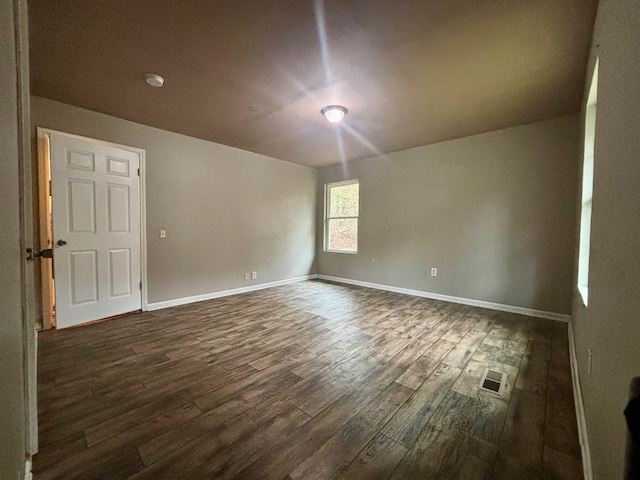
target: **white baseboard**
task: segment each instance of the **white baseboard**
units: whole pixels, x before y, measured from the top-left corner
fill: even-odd
[[[417,290],[403,288],[361,281],[318,274],[317,277],[319,279],[348,284],[392,292],[455,303],[472,306],[536,317],[560,321],[568,323],[570,319],[569,315],[526,308],[489,302],[478,300],[439,294]]]
[[[31,480],[33,479],[32,468],[32,461],[28,458],[25,463],[25,467],[24,480]]]
[[[571,322],[568,326],[569,341],[570,359],[575,407],[578,427],[578,431],[581,448],[583,468],[584,476],[585,480],[593,480],[593,474],[591,461],[590,446],[587,432],[586,419],[579,372],[573,332]]]
[[[153,311],[166,308],[188,304],[218,298],[245,293],[261,290],[302,281],[315,279],[317,276],[314,274],[305,276],[254,285],[233,289],[208,293],[194,296],[180,298],[171,300],[147,304],[147,311]]]

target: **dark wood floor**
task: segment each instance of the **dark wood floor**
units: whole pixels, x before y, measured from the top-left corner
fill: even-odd
[[[74,329],[40,333],[38,366],[40,452],[34,458],[35,479],[109,478],[370,479],[572,479],[583,478],[571,383],[566,324],[357,287],[310,281],[149,313],[142,313]],[[508,374],[503,398],[476,388],[486,366]]]

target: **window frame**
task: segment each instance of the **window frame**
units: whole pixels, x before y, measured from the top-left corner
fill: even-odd
[[[585,109],[584,144],[582,173],[581,204],[579,232],[578,257],[577,287],[585,307],[588,307],[588,297],[589,275],[591,240],[591,224],[592,218],[595,157],[595,143],[597,112],[598,80],[599,72],[599,58],[596,58]]]
[[[323,251],[326,253],[332,253],[356,255],[359,249],[359,217],[361,212],[360,191],[358,190],[358,216],[343,216],[331,217],[330,214],[331,203],[330,199],[331,195],[330,192],[331,188],[356,184],[360,186],[360,179],[358,178],[341,181],[325,183],[324,188],[324,220],[323,243]],[[354,251],[329,249],[329,222],[333,219],[355,219],[357,235],[356,240],[356,250]]]

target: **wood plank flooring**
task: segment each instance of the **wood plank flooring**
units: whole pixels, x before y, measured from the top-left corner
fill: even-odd
[[[583,478],[571,382],[566,324],[380,291],[316,281],[309,281],[155,312],[132,315],[74,329],[40,333],[38,367],[40,452],[34,457],[34,479],[200,479],[568,479]],[[487,366],[507,374],[503,398],[476,388]]]

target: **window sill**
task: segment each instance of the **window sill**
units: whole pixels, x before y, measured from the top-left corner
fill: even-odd
[[[326,250],[323,252],[328,253],[335,253],[342,254],[355,255],[359,252],[355,251],[349,251],[331,250]]]

